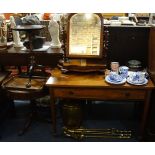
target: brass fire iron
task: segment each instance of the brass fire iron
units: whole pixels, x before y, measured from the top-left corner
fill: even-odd
[[[129,130],[130,131],[124,130],[119,130],[114,128],[108,129],[109,128],[105,129],[88,129],[84,128],[70,129],[66,127],[62,128],[64,129],[64,134],[67,136],[74,138],[78,140],[81,140],[85,138],[110,138],[127,139],[131,138],[131,131]]]

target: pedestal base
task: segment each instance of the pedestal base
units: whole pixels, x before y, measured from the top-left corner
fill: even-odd
[[[52,44],[51,45],[50,44],[51,48],[61,48],[61,44],[56,45]]]
[[[23,47],[23,43],[22,42],[18,44],[13,43],[13,46],[16,47]]]

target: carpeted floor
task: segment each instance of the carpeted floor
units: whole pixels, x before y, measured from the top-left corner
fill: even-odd
[[[57,103],[57,126],[58,132],[56,136],[53,135],[52,130],[51,117],[50,113],[50,109],[47,104],[46,106],[38,105],[37,109],[39,116],[43,119],[34,120],[31,126],[27,132],[23,136],[18,136],[19,131],[23,126],[29,110],[29,102],[17,101],[15,103],[16,113],[16,117],[12,118],[8,117],[3,120],[0,125],[1,142],[80,142],[74,138],[65,136],[63,132],[63,124],[61,112],[61,103]],[[129,139],[102,138],[85,138],[80,141],[87,142],[133,142],[138,141],[137,136],[138,127],[139,123],[139,113],[136,109],[137,104],[132,102],[103,102],[95,101],[90,105],[86,103],[83,107],[84,116],[82,126],[86,128],[114,128],[124,130],[132,130],[132,137]]]

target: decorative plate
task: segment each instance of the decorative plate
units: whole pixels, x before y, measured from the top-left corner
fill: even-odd
[[[144,82],[140,83],[137,83],[133,81],[132,82],[130,77],[128,77],[127,80],[128,83],[134,85],[146,85],[148,82],[149,81],[145,78]]]

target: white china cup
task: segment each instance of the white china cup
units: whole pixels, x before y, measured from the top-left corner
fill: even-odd
[[[128,72],[129,68],[126,66],[121,66],[119,67],[119,71],[120,75],[124,78],[127,78],[128,76]]]

